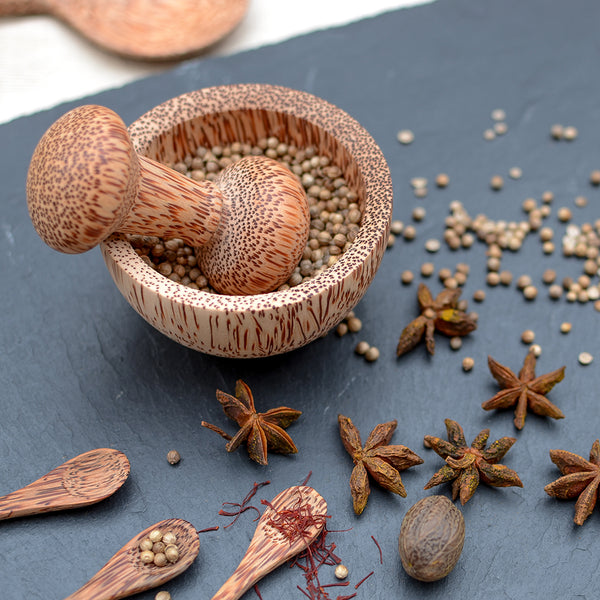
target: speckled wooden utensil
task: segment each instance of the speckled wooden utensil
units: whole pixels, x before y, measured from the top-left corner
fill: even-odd
[[[130,467],[127,457],[121,451],[105,448],[85,452],[71,459],[25,487],[0,498],[0,520],[54,511],[70,509],[94,504],[110,496],[121,487],[129,475]]]
[[[159,0],[55,0],[0,0],[0,16],[36,14],[49,14],[65,22],[86,37],[100,46],[122,55],[138,59],[159,60],[180,58],[200,51],[230,33],[241,21],[247,10],[248,0]]]
[[[234,572],[211,600],[237,600],[252,586],[267,574],[309,546],[321,532],[325,524],[327,509],[326,501],[312,488],[305,486],[293,486],[278,494],[268,506],[259,520],[256,530],[244,557]]]
[[[29,212],[37,232],[48,245],[62,252],[75,253],[89,250],[116,231],[169,238],[180,238],[193,247],[200,247],[199,262],[205,275],[216,290],[228,294],[253,294],[271,291],[286,281],[300,260],[308,240],[310,219],[306,195],[300,181],[290,170],[274,160],[261,156],[250,156],[233,163],[223,170],[216,181],[197,182],[156,161],[136,154],[124,123],[116,113],[102,106],[90,105],[79,107],[65,114],[50,127],[36,147],[29,168],[26,187]]]
[[[161,585],[185,571],[195,560],[199,551],[199,536],[194,526],[185,520],[173,518],[158,522],[135,536],[116,553],[96,575],[77,591],[68,596],[65,600],[117,600]],[[160,568],[152,563],[144,564],[140,558],[140,542],[156,529],[166,532],[173,532],[177,538],[176,544],[179,551],[179,559]]]

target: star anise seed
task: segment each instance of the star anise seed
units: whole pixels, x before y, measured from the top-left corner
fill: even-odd
[[[597,501],[600,482],[600,442],[597,438],[590,451],[589,461],[576,454],[563,450],[550,450],[550,457],[552,461],[560,470],[563,476],[551,483],[545,486],[544,490],[551,496],[561,499],[572,499],[576,498],[574,523],[581,526],[587,518],[593,511]]]
[[[364,511],[370,493],[369,474],[381,487],[406,498],[406,492],[399,472],[415,465],[421,464],[423,460],[404,445],[388,445],[397,425],[397,420],[391,421],[377,425],[370,434],[363,448],[358,430],[349,417],[339,414],[338,419],[340,434],[344,447],[354,461],[354,467],[351,475],[350,484],[354,511],[358,516]]]
[[[464,336],[476,329],[477,323],[473,317],[457,308],[461,290],[457,288],[453,289],[446,288],[440,292],[434,300],[430,290],[425,284],[421,283],[418,289],[417,297],[421,314],[407,325],[401,334],[397,348],[397,356],[401,356],[416,347],[421,340],[425,337],[426,349],[432,356],[435,351],[435,344],[434,333],[437,331],[447,336]]]
[[[291,438],[284,430],[302,414],[300,411],[285,407],[274,408],[262,413],[257,413],[255,407],[252,393],[248,385],[239,379],[236,383],[235,397],[219,390],[215,391],[217,398],[221,404],[226,415],[237,423],[240,429],[235,436],[231,436],[218,427],[202,421],[201,425],[216,432],[229,441],[226,445],[226,451],[233,452],[245,441],[250,458],[262,465],[268,465],[267,454],[268,450],[284,454],[297,453],[297,448]]]
[[[517,378],[513,371],[497,362],[492,357],[488,355],[488,364],[492,375],[501,386],[502,390],[481,405],[484,410],[501,409],[515,407],[514,426],[519,430],[523,428],[528,409],[535,414],[559,419],[564,418],[564,414],[544,396],[564,377],[565,366],[544,375],[535,377],[536,358],[534,353],[530,351],[525,358],[522,368]]]
[[[429,489],[440,484],[452,481],[452,497],[454,501],[458,496],[463,505],[472,497],[476,490],[480,481],[494,487],[505,487],[514,486],[523,487],[520,479],[516,472],[503,465],[498,464],[517,439],[509,437],[504,437],[494,442],[486,449],[490,429],[485,429],[480,432],[469,447],[466,443],[462,427],[455,421],[446,418],[445,423],[448,437],[448,441],[432,436],[427,435],[424,439],[424,445],[432,449],[440,456],[446,460],[446,464],[436,472],[423,489]]]

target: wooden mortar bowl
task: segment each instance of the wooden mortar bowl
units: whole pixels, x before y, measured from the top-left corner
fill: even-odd
[[[135,121],[129,128],[136,152],[162,162],[175,163],[202,146],[210,147],[238,142],[256,143],[261,137],[276,136],[283,142],[302,148],[312,145],[319,155],[325,155],[341,169],[349,187],[357,192],[362,215],[359,232],[351,246],[332,267],[310,280],[288,290],[245,296],[218,295],[192,289],[168,279],[143,262],[123,234],[114,234],[101,244],[101,250],[109,271],[121,293],[138,313],[159,331],[183,345],[207,354],[236,358],[266,357],[296,349],[323,335],[340,322],[361,299],[376,273],[386,248],[392,211],[392,182],[387,164],[379,147],[359,123],[337,107],[309,93],[263,84],[240,84],[203,89],[174,98],[156,107]]]

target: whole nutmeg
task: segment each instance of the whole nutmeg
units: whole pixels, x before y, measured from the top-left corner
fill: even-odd
[[[434,495],[422,499],[413,505],[407,512],[403,520],[399,537],[399,552],[403,567],[410,576],[421,581],[436,581],[448,575],[457,563],[463,548],[465,529],[464,519],[460,510],[445,496]]]

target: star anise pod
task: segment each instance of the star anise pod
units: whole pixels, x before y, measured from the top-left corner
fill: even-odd
[[[440,456],[445,459],[446,463],[442,468],[437,471],[423,489],[429,489],[440,484],[452,481],[452,499],[459,497],[463,505],[472,497],[476,490],[480,481],[495,487],[523,486],[518,474],[506,466],[497,464],[505,455],[517,439],[510,437],[503,437],[493,443],[486,449],[490,429],[485,429],[480,432],[469,447],[466,442],[462,427],[457,422],[446,418],[445,423],[448,437],[448,441],[429,435],[425,436],[424,443],[426,447],[430,447]]]
[[[544,490],[551,496],[562,499],[572,499],[576,498],[574,522],[580,526],[593,511],[598,497],[598,490],[600,482],[600,442],[597,438],[590,451],[589,461],[576,454],[563,450],[550,450],[550,457],[552,461],[560,470],[563,476],[551,483],[545,486]]]
[[[514,421],[515,426],[519,430],[523,428],[528,409],[539,416],[547,416],[557,419],[564,418],[564,414],[544,396],[564,377],[565,366],[544,375],[535,377],[536,358],[534,353],[530,351],[525,358],[523,366],[517,378],[513,371],[497,362],[492,357],[488,355],[488,365],[493,376],[503,389],[493,397],[482,404],[482,408],[486,410],[510,408],[516,405]]]
[[[440,292],[434,300],[430,290],[425,284],[421,283],[418,289],[417,297],[421,313],[418,317],[409,323],[402,331],[397,348],[397,356],[400,356],[413,349],[424,337],[427,350],[432,356],[435,351],[435,345],[434,332],[437,331],[448,336],[464,336],[476,329],[477,325],[476,321],[473,317],[457,308],[459,298],[461,293],[460,289],[450,289],[446,288]]]
[[[338,420],[341,439],[345,448],[354,461],[354,467],[351,475],[350,484],[354,510],[358,516],[365,509],[370,492],[369,475],[382,487],[405,498],[406,492],[399,472],[415,465],[423,463],[422,459],[408,448],[402,445],[388,445],[397,425],[397,420],[389,421],[378,425],[372,430],[363,448],[359,431],[349,418],[339,414]]]
[[[297,453],[297,448],[291,438],[284,430],[302,414],[300,411],[285,407],[273,408],[264,413],[257,413],[255,407],[252,393],[248,385],[239,379],[236,383],[235,397],[219,390],[215,391],[217,398],[223,407],[225,414],[239,425],[240,429],[235,436],[231,436],[218,427],[202,421],[201,425],[216,432],[229,441],[226,445],[226,451],[233,452],[245,441],[250,458],[262,465],[267,465],[267,450],[284,454]]]

